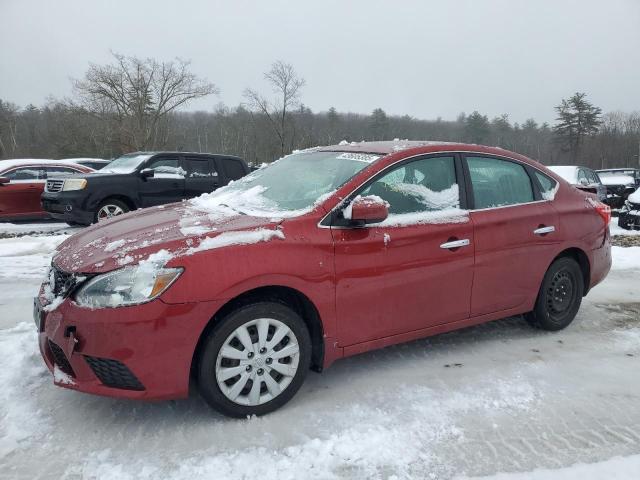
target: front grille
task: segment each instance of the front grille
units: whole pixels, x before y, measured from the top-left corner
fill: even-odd
[[[61,347],[60,348],[57,344],[50,340],[48,340],[48,345],[53,357],[55,364],[65,373],[74,377],[76,376],[68,360]]]
[[[46,181],[46,185],[45,190],[47,192],[61,192],[64,184],[64,180],[61,180],[51,179]]]
[[[95,375],[105,386],[122,389],[131,390],[144,390],[144,387],[137,378],[123,363],[116,360],[94,357],[86,355],[85,359]]]

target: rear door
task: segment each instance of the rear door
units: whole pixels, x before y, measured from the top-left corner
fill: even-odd
[[[224,157],[220,157],[218,160],[218,164],[221,165],[224,170],[225,175],[227,184],[230,181],[238,180],[244,176],[248,173],[244,165],[241,161],[236,158]]]
[[[42,210],[40,203],[40,197],[44,189],[45,179],[45,172],[41,166],[25,166],[13,169],[6,172],[1,175],[10,179],[10,183],[0,186],[0,218],[26,217],[47,216]]]
[[[214,191],[219,186],[219,175],[216,168],[215,163],[212,159],[204,157],[187,157],[184,158],[183,165],[186,172],[185,183],[185,197],[190,198]]]
[[[146,207],[179,201],[185,197],[185,179],[186,171],[182,168],[179,156],[156,156],[147,161],[142,168],[154,170],[154,177],[146,178],[139,177],[138,181],[140,200],[142,207]]]
[[[469,182],[468,194],[472,210],[470,215],[474,226],[475,250],[475,267],[471,303],[471,317],[519,308],[535,299],[543,276],[554,256],[560,236],[558,216],[550,200],[554,193],[545,193],[545,200],[540,191],[540,183],[533,168],[512,160],[481,155],[470,154],[465,157],[465,167]]]

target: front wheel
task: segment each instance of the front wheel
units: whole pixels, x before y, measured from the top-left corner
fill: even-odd
[[[258,302],[240,308],[226,316],[205,340],[198,368],[198,383],[201,394],[212,407],[226,415],[239,418],[254,415],[264,415],[281,407],[293,397],[302,384],[309,369],[311,356],[311,340],[305,324],[299,315],[287,306],[276,302]]]
[[[535,327],[551,331],[561,330],[569,325],[575,317],[580,307],[584,289],[584,282],[582,272],[579,265],[573,258],[563,257],[554,261],[545,274],[533,311],[526,314],[525,317],[529,323]]]
[[[107,219],[127,213],[130,209],[126,204],[119,200],[113,199],[107,199],[99,205],[96,211],[94,216],[94,220],[96,223]]]

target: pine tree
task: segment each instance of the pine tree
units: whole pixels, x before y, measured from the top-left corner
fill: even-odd
[[[598,132],[601,121],[601,109],[593,105],[585,99],[586,93],[576,92],[573,96],[568,99],[563,99],[560,105],[555,108],[558,113],[557,123],[553,128],[557,140],[561,145],[563,150],[570,153],[575,162],[579,154],[580,148],[585,138],[594,135]]]
[[[482,115],[477,111],[475,111],[465,119],[465,138],[472,143],[480,144],[484,142],[490,133],[490,125],[487,116]]]
[[[370,127],[373,136],[372,140],[384,140],[388,135],[388,129],[389,125],[388,118],[384,110],[380,108],[375,108],[371,114]]]

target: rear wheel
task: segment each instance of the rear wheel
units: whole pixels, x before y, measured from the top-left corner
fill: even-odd
[[[584,282],[582,272],[579,265],[573,258],[563,257],[554,261],[545,274],[533,311],[526,314],[525,317],[529,323],[535,327],[552,331],[560,330],[566,327],[573,321],[580,307],[584,289]]]
[[[96,210],[94,219],[96,223],[106,219],[121,215],[129,211],[129,207],[123,202],[119,200],[115,199],[107,199],[100,204]]]
[[[310,365],[311,345],[309,333],[304,322],[297,313],[285,305],[273,302],[260,302],[241,307],[224,318],[205,341],[198,368],[198,384],[202,395],[213,408],[228,416],[241,417],[266,414],[279,408],[292,398],[303,383]]]

